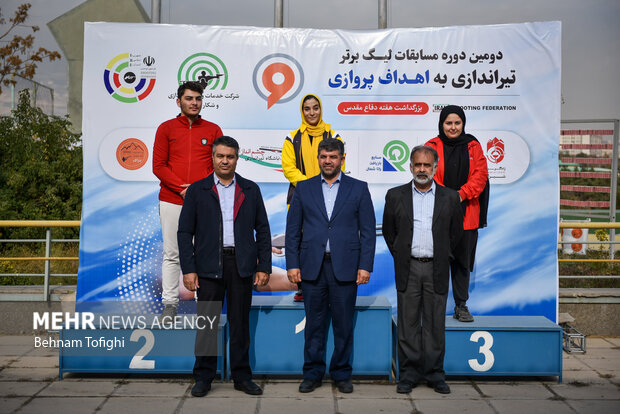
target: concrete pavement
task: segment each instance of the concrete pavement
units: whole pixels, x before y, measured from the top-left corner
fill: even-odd
[[[214,382],[211,392],[205,398],[195,398],[190,395],[192,380],[190,376],[162,376],[89,374],[65,374],[65,380],[58,380],[58,356],[55,350],[34,348],[32,336],[0,336],[0,413],[115,413],[128,412],[132,414],[149,413],[268,413],[302,414],[307,413],[460,413],[492,414],[503,413],[620,413],[620,338],[608,337],[587,338],[587,354],[564,354],[563,384],[558,384],[556,378],[448,378],[453,393],[441,396],[425,386],[416,387],[411,394],[402,395],[395,392],[396,385],[387,381],[354,380],[354,394],[341,394],[328,382],[311,394],[300,394],[297,390],[300,379],[286,380],[259,377],[254,379],[264,388],[264,396],[251,397],[233,389],[232,383]]]

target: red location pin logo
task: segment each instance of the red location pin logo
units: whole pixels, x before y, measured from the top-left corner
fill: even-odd
[[[292,88],[295,82],[295,75],[290,66],[280,62],[275,62],[266,67],[262,75],[262,80],[264,87],[271,93],[268,97],[268,109],[272,106]],[[278,84],[274,82],[273,77],[278,73],[283,76],[283,81]]]

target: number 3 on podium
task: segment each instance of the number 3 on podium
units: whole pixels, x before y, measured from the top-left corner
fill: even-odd
[[[489,370],[493,367],[494,363],[494,354],[490,351],[493,344],[493,338],[491,334],[487,331],[477,331],[472,333],[470,337],[470,341],[478,343],[480,338],[482,338],[483,342],[479,349],[479,353],[484,356],[484,360],[482,364],[478,363],[478,359],[469,359],[468,362],[470,367],[475,371],[480,372],[484,372]]]

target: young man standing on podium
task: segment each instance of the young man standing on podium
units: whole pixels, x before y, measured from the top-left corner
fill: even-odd
[[[354,390],[350,378],[352,373],[351,358],[353,343],[353,321],[358,285],[368,283],[373,267],[376,237],[376,224],[373,206],[367,183],[345,175],[340,171],[344,158],[344,144],[336,139],[330,138],[322,140],[318,147],[318,160],[321,174],[307,180],[298,182],[288,213],[286,231],[286,252],[287,276],[291,282],[302,284],[306,317],[303,373],[304,379],[298,388],[301,393],[311,392],[321,385],[326,368],[325,351],[328,315],[331,311],[334,340],[334,350],[329,369],[330,374],[340,392],[350,393]]]
[[[443,366],[445,351],[445,317],[449,278],[449,264],[463,231],[463,217],[458,192],[435,183],[433,179],[438,163],[438,154],[432,147],[418,146],[412,149],[410,169],[413,175],[413,181],[387,191],[383,219],[382,230],[387,245],[394,260],[395,278],[397,293],[397,307],[399,367],[400,380],[397,389],[397,393],[409,393],[423,380],[438,393],[450,394],[450,387],[446,384]]]
[[[163,123],[157,128],[153,151],[153,173],[160,179],[159,210],[163,242],[162,285],[162,301],[164,308],[162,319],[176,316],[179,299],[179,281],[180,277],[179,252],[177,242],[177,230],[179,217],[188,186],[213,172],[212,145],[216,138],[223,135],[219,126],[200,117],[203,88],[198,82],[186,82],[178,87],[176,102],[181,112],[178,116]]]
[[[219,313],[225,297],[227,301],[227,314],[230,330],[230,354],[231,376],[234,382],[234,388],[251,395],[262,395],[262,389],[253,382],[249,359],[250,336],[249,323],[253,284],[261,286],[268,284],[271,268],[271,238],[269,224],[261,193],[257,184],[235,173],[238,158],[239,146],[236,140],[225,135],[216,139],[213,144],[214,173],[189,186],[179,220],[178,235],[181,267],[184,275],[183,282],[186,288],[191,291],[197,290],[199,318],[205,312]],[[206,395],[216,374],[217,362],[216,352],[207,351],[200,345],[209,342],[200,335],[215,337],[216,332],[199,329],[196,338],[196,359],[193,372],[196,382],[191,391],[193,396],[198,397]]]

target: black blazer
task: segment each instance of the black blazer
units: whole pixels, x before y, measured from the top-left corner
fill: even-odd
[[[207,177],[194,183],[188,188],[180,216],[177,234],[182,274],[195,273],[204,278],[222,278],[223,273],[222,248],[223,235],[221,210],[213,173]],[[234,235],[237,265],[240,277],[253,277],[257,271],[271,273],[271,238],[269,224],[261,193],[257,184],[236,174],[236,182],[234,208]]]
[[[433,240],[433,269],[434,291],[439,294],[447,294],[449,285],[449,267],[450,261],[453,257],[453,251],[462,236],[463,228],[463,216],[458,193],[451,189],[436,184],[436,189],[432,228]],[[382,227],[383,235],[394,260],[396,287],[398,291],[405,291],[407,284],[411,254],[411,247],[413,232],[413,215],[412,182],[391,189],[387,192]]]

